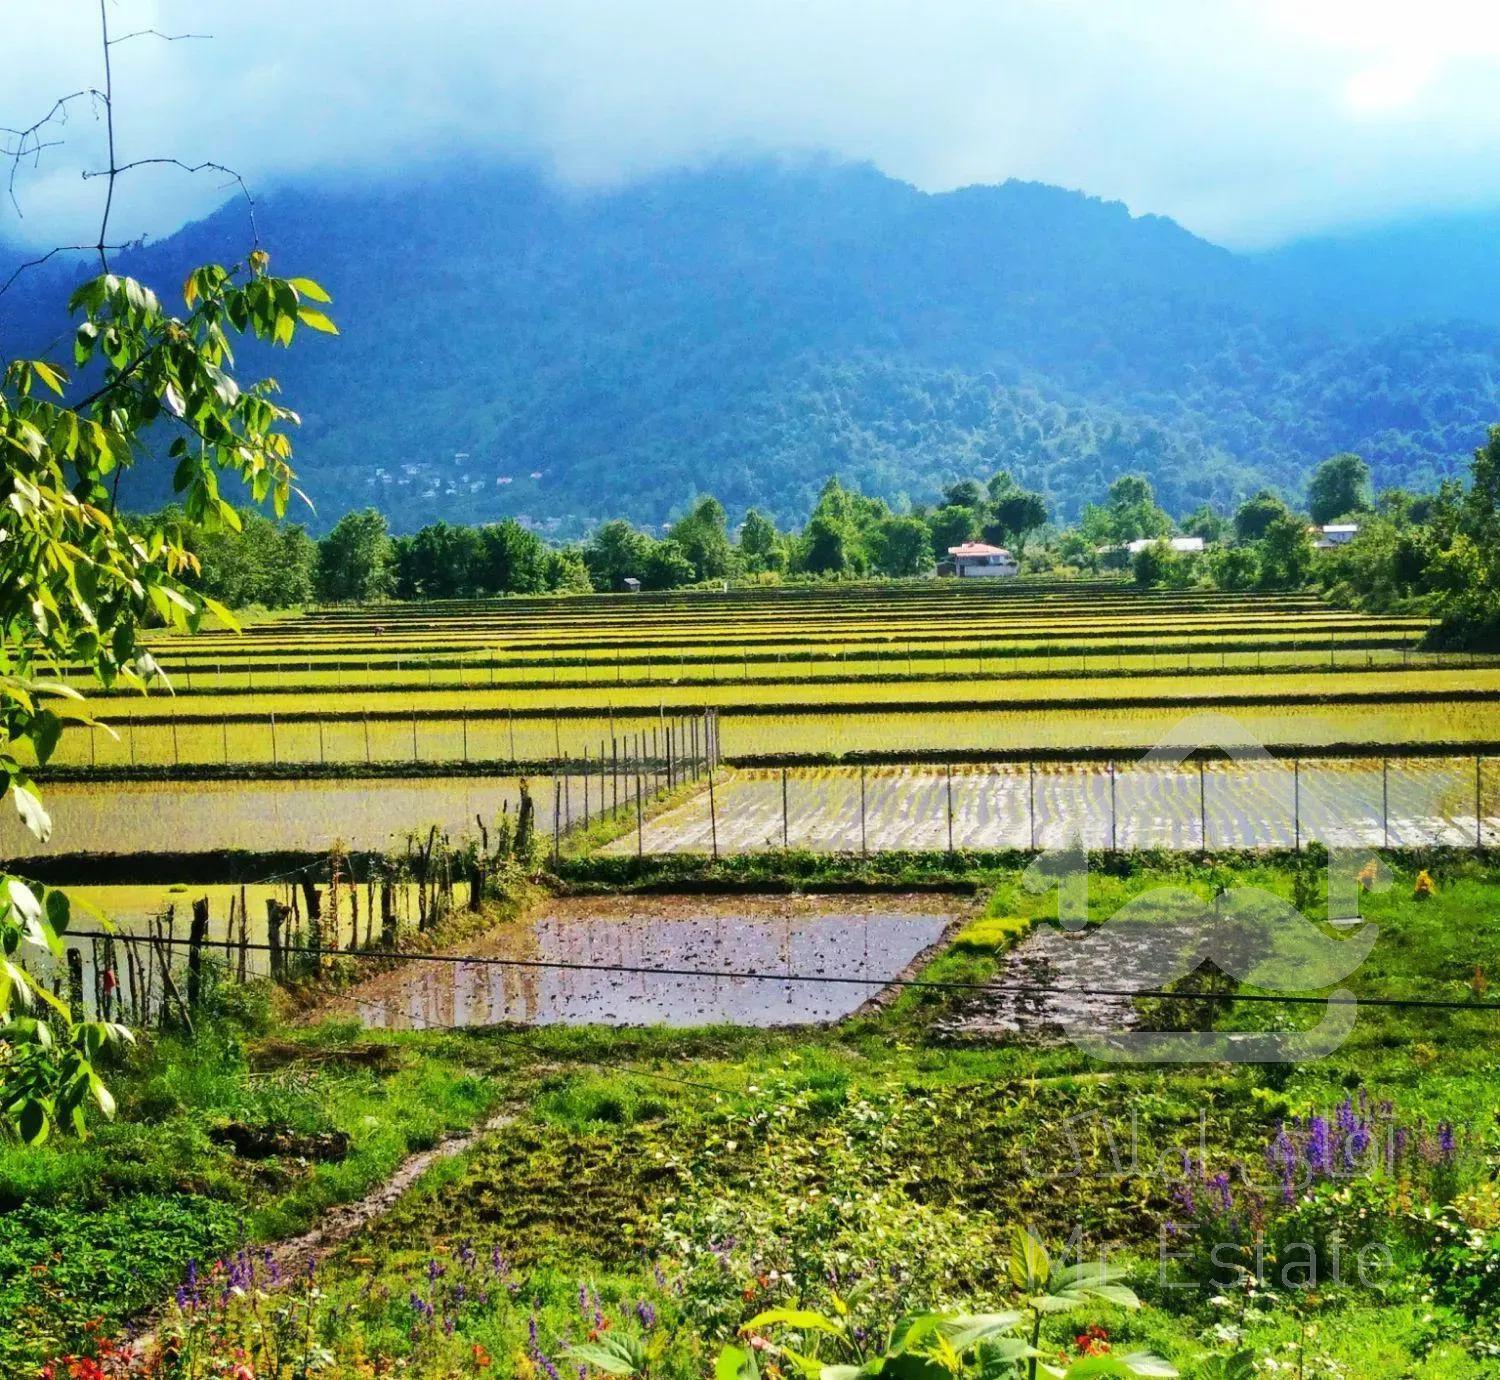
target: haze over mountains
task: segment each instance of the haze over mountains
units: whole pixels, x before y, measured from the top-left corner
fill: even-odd
[[[565,536],[612,515],[660,523],[701,490],[718,494],[736,518],[750,505],[799,521],[830,474],[895,500],[928,501],[951,479],[1009,468],[1070,516],[1123,471],[1149,475],[1168,509],[1183,512],[1205,499],[1228,506],[1265,482],[1295,494],[1316,461],[1347,448],[1371,460],[1378,483],[1423,485],[1460,470],[1500,410],[1500,216],[1421,221],[1241,256],[1210,244],[1169,221],[1040,184],[1012,183],[930,196],[863,166],[758,164],[680,173],[603,194],[574,194],[525,171],[456,171],[376,186],[287,189],[258,206],[260,233],[278,271],[315,276],[334,294],[339,341],[300,335],[293,351],[241,362],[274,373],[304,418],[297,463],[322,528],[347,509],[375,502],[404,530],[439,517],[474,521],[520,513]],[[200,261],[241,257],[249,232],[242,202],[117,262],[163,287]],[[0,341],[9,349],[57,336],[63,271],[28,274],[0,303]],[[167,496],[138,485],[138,504]]]

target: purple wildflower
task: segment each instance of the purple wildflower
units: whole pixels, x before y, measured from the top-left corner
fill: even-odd
[[[645,1299],[638,1301],[635,1311],[643,1329],[649,1331],[656,1325],[656,1313],[654,1307]]]
[[[1305,1150],[1308,1167],[1314,1176],[1330,1176],[1333,1169],[1333,1153],[1329,1135],[1329,1124],[1324,1117],[1315,1115],[1308,1121],[1308,1132]]]

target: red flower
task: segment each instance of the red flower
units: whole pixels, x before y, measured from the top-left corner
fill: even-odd
[[[1107,1329],[1096,1324],[1089,1327],[1075,1338],[1076,1349],[1082,1356],[1099,1356],[1110,1352]]]

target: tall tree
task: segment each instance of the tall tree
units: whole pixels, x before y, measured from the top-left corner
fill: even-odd
[[[616,519],[602,524],[595,532],[584,550],[584,558],[593,587],[606,591],[623,589],[626,578],[643,578],[645,565],[653,544],[653,539],[624,520]]]
[[[345,514],[318,544],[318,560],[315,584],[319,599],[336,602],[351,601],[361,602],[388,597],[394,590],[394,549],[385,517],[375,508]]]
[[[1234,530],[1236,538],[1242,542],[1255,542],[1261,540],[1273,523],[1290,515],[1290,511],[1284,501],[1269,489],[1262,489],[1239,506],[1234,517]]]
[[[1028,535],[1045,525],[1048,519],[1046,504],[1041,495],[1017,488],[995,500],[991,506],[991,520],[984,530],[985,539],[1001,544],[1014,544],[1018,553],[1023,550]]]
[[[694,580],[723,579],[733,572],[734,554],[728,534],[725,510],[716,498],[704,497],[697,502],[689,514],[673,524],[668,534],[692,567]]]
[[[785,569],[787,562],[786,544],[771,520],[753,507],[747,513],[739,535],[739,556],[744,569],[751,574]]]
[[[1260,565],[1259,584],[1264,589],[1295,589],[1305,587],[1311,578],[1315,552],[1306,521],[1287,511],[1270,522],[1258,544],[1258,553]]]
[[[927,523],[917,516],[891,516],[876,525],[872,544],[875,558],[875,568],[882,575],[899,578],[923,575],[931,570],[933,563],[931,535]]]
[[[511,517],[485,527],[480,532],[481,547],[480,578],[485,589],[496,594],[539,594],[547,588],[546,549],[541,538]]]
[[[980,534],[980,516],[973,507],[959,505],[949,505],[937,509],[931,516],[929,522],[933,555],[938,561],[946,558],[951,548],[973,540]]]
[[[1326,459],[1317,466],[1310,479],[1307,494],[1309,515],[1314,524],[1321,525],[1368,510],[1372,505],[1372,490],[1369,466],[1360,456],[1346,452]]]

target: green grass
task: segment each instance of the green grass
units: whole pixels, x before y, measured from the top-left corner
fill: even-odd
[[[1208,1065],[1159,1070],[1100,1065],[1067,1046],[948,1046],[927,1033],[953,996],[910,988],[880,1014],[823,1032],[571,1028],[359,1036],[348,1025],[279,1033],[275,1067],[254,1067],[255,1027],[223,1020],[190,1046],[169,1037],[150,1044],[116,1075],[124,1116],[92,1141],[0,1154],[0,1201],[28,1207],[0,1218],[0,1275],[0,1307],[20,1310],[23,1348],[69,1325],[45,1276],[27,1272],[59,1254],[49,1234],[66,1214],[66,1254],[102,1259],[128,1212],[151,1218],[153,1275],[106,1277],[87,1308],[118,1318],[187,1259],[239,1231],[261,1240],[303,1228],[325,1204],[360,1193],[407,1154],[503,1105],[517,1118],[459,1161],[443,1164],[387,1216],[320,1268],[323,1289],[349,1303],[365,1341],[411,1351],[401,1303],[430,1258],[451,1264],[463,1242],[501,1251],[524,1284],[516,1299],[465,1308],[459,1338],[508,1356],[522,1346],[533,1296],[546,1347],[576,1327],[578,1283],[594,1283],[615,1316],[649,1296],[677,1322],[661,1374],[700,1374],[719,1337],[772,1298],[827,1304],[828,1267],[859,1280],[870,1313],[929,1301],[993,1307],[1009,1293],[1000,1263],[1005,1229],[1025,1219],[1056,1244],[1075,1230],[1131,1259],[1145,1310],[1106,1318],[1119,1344],[1152,1345],[1194,1375],[1226,1310],[1203,1289],[1177,1294],[1155,1281],[1156,1229],[1172,1206],[1160,1180],[1115,1158],[1127,1132],[1158,1153],[1204,1138],[1212,1156],[1254,1158],[1280,1118],[1329,1108],[1357,1086],[1394,1100],[1404,1118],[1471,1120],[1481,1176],[1500,1165],[1495,1123],[1494,1013],[1363,1010],[1350,1042],[1325,1060],[1292,1068]],[[1280,1294],[1261,1316],[1237,1317],[1248,1341],[1265,1352],[1304,1338],[1352,1375],[1476,1376],[1487,1372],[1448,1313],[1420,1297],[1420,1251],[1404,1247],[1400,1272],[1377,1292],[1325,1291],[1316,1301]],[[1383,933],[1352,985],[1365,996],[1417,992],[1470,1000],[1475,968],[1500,973],[1500,930],[1483,922],[1500,898],[1500,872],[1485,864],[1444,859],[1433,900],[1414,901],[1409,867],[1363,905]],[[1291,898],[1295,879],[1282,861],[1117,860],[1090,878],[1089,914],[1097,922],[1150,887],[1177,885],[1208,899],[1222,885],[1255,886]],[[1054,903],[1005,870],[972,877],[992,887],[982,911],[927,971],[929,977],[979,982]],[[226,1118],[350,1132],[354,1148],[343,1165],[240,1164],[206,1133]],[[851,861],[785,860],[802,882],[860,880]],[[1266,1019],[1265,1008],[1240,1002],[1222,1015],[1229,1028]],[[384,1066],[350,1065],[348,1050],[373,1043],[390,1052]],[[682,1286],[681,1295],[653,1284],[656,1265]],[[607,880],[609,867],[579,862],[579,874]],[[440,1375],[437,1341],[421,1364]],[[1070,1320],[1047,1331],[1066,1345]],[[707,1247],[734,1238],[722,1261]]]

